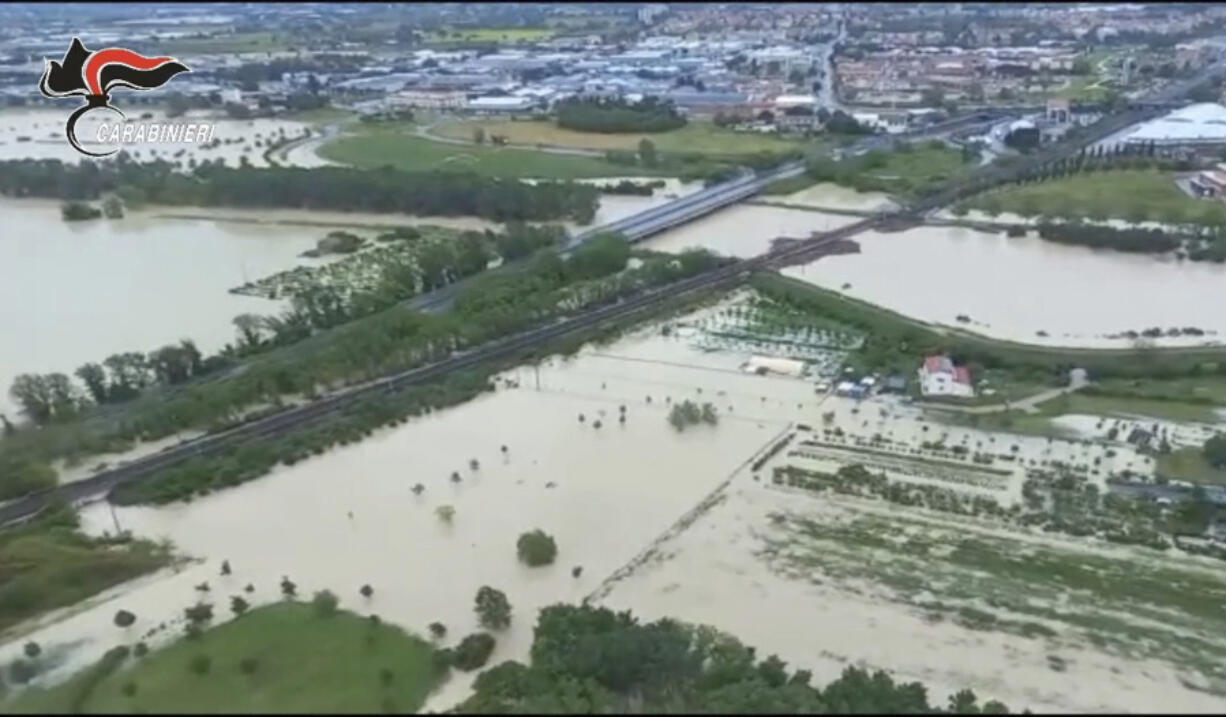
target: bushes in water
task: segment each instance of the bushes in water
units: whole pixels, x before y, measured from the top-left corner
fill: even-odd
[[[481,668],[486,663],[496,644],[495,637],[483,631],[466,636],[454,650],[451,656],[451,664],[460,670],[469,671]]]
[[[1137,228],[1119,229],[1103,226],[1075,223],[1041,223],[1038,228],[1038,233],[1041,238],[1053,242],[1099,248],[1106,248],[1124,252],[1137,253],[1163,253],[1176,250],[1182,245],[1181,240],[1158,229],[1141,229]]]
[[[517,552],[519,560],[532,567],[550,564],[554,562],[557,552],[557,547],[553,537],[538,529],[520,535],[517,542]]]

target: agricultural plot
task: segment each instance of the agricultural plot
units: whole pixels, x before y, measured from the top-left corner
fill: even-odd
[[[424,248],[431,244],[454,241],[458,232],[437,226],[416,227],[419,237],[412,240],[400,240],[370,245],[342,259],[315,266],[301,266],[264,277],[231,289],[230,293],[274,300],[293,297],[312,290],[329,289],[339,291],[347,298],[355,294],[372,291],[377,288],[389,266],[402,265],[417,267],[417,258]]]
[[[848,353],[861,347],[864,335],[842,324],[797,311],[771,299],[754,295],[695,321],[694,326],[699,329],[692,344],[703,351],[737,351],[802,360],[810,363],[815,374],[822,376],[833,376],[842,365]]]

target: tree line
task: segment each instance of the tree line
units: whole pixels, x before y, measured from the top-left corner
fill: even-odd
[[[677,110],[671,101],[649,96],[634,104],[622,98],[570,98],[558,103],[556,107],[556,122],[559,127],[580,131],[606,133],[663,132],[680,128],[686,124],[686,119]]]
[[[15,430],[0,445],[0,497],[11,497],[54,484],[55,474],[48,464],[56,458],[80,460],[86,456],[127,449],[137,440],[155,440],[189,429],[219,430],[241,422],[251,406],[269,404],[276,411],[287,394],[315,397],[327,391],[429,363],[474,346],[589,307],[603,305],[654,286],[690,276],[716,265],[721,259],[699,250],[676,256],[647,256],[639,266],[627,269],[629,248],[617,235],[587,243],[565,260],[552,251],[542,250],[520,271],[482,276],[457,296],[452,311],[432,314],[393,308],[338,325],[331,332],[296,343],[292,351],[261,351],[248,359],[232,348],[219,354],[226,367],[242,365],[243,369],[206,382],[189,381],[174,391],[145,391],[118,411],[78,414],[89,402],[67,378],[56,379],[62,401],[72,405],[38,430]],[[185,485],[208,480],[222,472],[214,464],[184,480]],[[264,350],[294,334],[259,335],[258,344]],[[250,471],[226,472],[227,480],[249,479]],[[470,396],[471,386],[463,385],[454,396]],[[281,331],[303,331],[299,325]],[[232,455],[217,460],[232,461]]]
[[[972,374],[988,369],[1007,370],[1017,376],[1052,385],[1063,385],[1073,367],[1084,368],[1093,379],[1122,378],[1171,378],[1202,375],[1226,375],[1226,352],[1214,350],[1157,352],[1151,350],[1090,352],[1043,347],[1017,347],[989,339],[939,334],[903,318],[891,317],[830,292],[778,276],[756,275],[749,284],[766,297],[805,314],[822,317],[862,331],[866,334],[862,346],[849,356],[848,361],[863,372],[903,373],[912,371],[924,355],[947,354],[958,364],[972,366]]]
[[[10,394],[29,418],[39,424],[71,419],[90,404],[126,403],[153,386],[173,386],[232,366],[239,359],[300,341],[318,332],[386,309],[416,294],[438,288],[485,270],[495,255],[507,262],[522,258],[539,249],[556,245],[566,234],[561,226],[511,223],[503,233],[466,231],[455,240],[425,243],[414,262],[397,262],[383,268],[383,279],[374,290],[350,296],[331,286],[311,286],[290,295],[290,305],[280,316],[263,317],[246,314],[235,317],[238,341],[206,359],[189,338],[146,353],[132,351],[114,354],[99,363],[87,362],[73,372],[86,389],[83,394],[64,373],[18,375],[10,386]],[[588,263],[608,261],[606,243],[597,242],[571,259],[589,273]],[[608,268],[599,264],[594,275]]]
[[[1038,228],[1038,233],[1041,238],[1053,242],[1097,248],[1108,248],[1123,252],[1142,253],[1162,253],[1174,251],[1183,245],[1181,240],[1159,229],[1142,229],[1138,228],[1118,229],[1112,227],[1077,223],[1041,223]]]
[[[123,427],[137,427],[149,438],[152,431],[168,433],[161,421],[174,420],[183,427],[221,418],[214,426],[221,429],[238,421],[224,419],[257,401],[276,402],[289,393],[315,395],[320,385],[343,385],[414,367],[588,307],[609,304],[631,294],[702,271],[717,259],[704,252],[689,252],[680,263],[669,257],[648,257],[637,268],[625,269],[629,254],[613,247],[617,237],[609,237],[605,248],[576,265],[564,260],[552,252],[542,252],[527,270],[511,275],[483,277],[456,298],[454,311],[446,314],[418,314],[403,311],[389,312],[340,328],[331,342],[314,352],[295,351],[270,377],[264,364],[252,365],[235,377],[188,389],[194,396],[175,396],[151,413],[128,416]],[[291,465],[335,446],[360,441],[378,427],[399,425],[410,418],[463,402],[491,388],[487,378],[497,367],[485,366],[437,381],[363,399],[359,404],[284,436],[250,440],[220,453],[194,458],[143,479],[118,486],[111,497],[121,503],[165,503],[201,495],[258,478],[280,463]]]
[[[542,221],[567,219],[590,224],[598,207],[598,189],[574,182],[547,182],[535,184],[484,177],[473,173],[431,172],[406,172],[388,167],[366,170],[344,167],[226,167],[218,161],[200,164],[189,173],[178,173],[172,164],[161,160],[137,164],[120,153],[116,162],[67,164],[54,159],[40,160],[25,159],[0,161],[0,194],[12,197],[37,197],[92,201],[105,193],[117,193],[128,205],[145,201],[166,204],[362,211],[381,213],[396,212],[423,215],[471,215],[498,221]]]
[[[848,667],[838,679],[822,687],[813,685],[810,670],[789,671],[786,663],[774,654],[758,660],[755,649],[709,626],[693,626],[667,618],[643,624],[628,611],[616,613],[605,607],[556,605],[543,608],[538,615],[529,665],[507,660],[476,677],[473,694],[454,709],[457,713],[478,714],[608,713],[843,714],[855,713],[898,714],[1008,714],[1006,706],[995,700],[980,704],[974,692],[965,689],[949,696],[945,706],[930,704],[927,688],[919,682],[897,683],[887,672]]]

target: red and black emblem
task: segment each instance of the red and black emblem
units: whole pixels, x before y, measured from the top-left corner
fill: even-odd
[[[47,98],[84,96],[87,103],[74,111],[66,123],[66,136],[72,146],[84,154],[97,157],[113,154],[117,149],[102,153],[89,152],[80,146],[75,137],[75,124],[86,112],[96,109],[108,109],[126,118],[121,111],[109,104],[109,93],[113,88],[124,87],[140,90],[149,90],[162,86],[178,73],[191,71],[184,65],[172,57],[148,57],[124,48],[107,48],[94,51],[87,50],[78,38],[74,38],[61,62],[49,61],[39,83],[39,91]]]

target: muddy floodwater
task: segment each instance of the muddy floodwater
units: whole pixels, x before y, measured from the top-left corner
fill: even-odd
[[[875,192],[863,192],[831,183],[820,183],[810,187],[787,195],[765,195],[757,197],[755,201],[766,204],[776,204],[860,211],[873,211],[893,209],[898,206],[886,194]]]
[[[226,290],[253,278],[294,266],[298,254],[313,246],[322,231],[291,227],[263,227],[199,220],[161,220],[134,213],[120,220],[62,221],[58,202],[35,200],[0,200],[6,230],[0,233],[0,369],[0,410],[11,410],[8,388],[14,376],[26,372],[63,372],[70,375],[80,364],[123,351],[147,351],[190,337],[205,354],[216,351],[236,336],[231,318],[245,312],[276,312],[280,303],[229,294]]]
[[[1204,331],[1203,336],[1185,335],[1154,340],[1161,345],[1195,345],[1226,340],[1226,265],[1186,261],[1061,245],[1031,237],[1011,238],[964,228],[927,226],[897,233],[864,232],[856,237],[862,253],[826,258],[808,265],[783,269],[784,273],[830,289],[843,289],[846,294],[925,321],[964,328],[996,338],[1050,345],[1123,348],[1132,344],[1123,332],[1190,327]],[[969,323],[957,321],[960,314],[969,318]]]
[[[669,252],[678,252],[694,248],[704,248],[723,255],[745,258],[756,256],[769,250],[773,239],[780,238],[807,239],[815,232],[829,231],[859,221],[859,217],[769,206],[738,204],[664,232],[641,243],[645,248]]]
[[[519,385],[375,436],[241,486],[188,504],[114,509],[119,525],[139,535],[173,540],[181,552],[204,560],[178,573],[140,581],[113,592],[118,596],[36,631],[29,637],[47,646],[81,641],[50,680],[90,663],[119,638],[110,619],[120,606],[137,614],[134,636],[177,616],[196,599],[195,585],[208,580],[221,617],[230,596],[252,582],[256,601],[279,599],[278,583],[284,574],[298,583],[300,596],[328,587],[340,596],[342,606],[381,617],[422,633],[429,621],[442,621],[456,640],[478,627],[471,606],[476,590],[485,583],[506,591],[516,615],[490,662],[526,658],[537,609],[554,601],[580,601],[788,424],[781,414],[799,416],[798,390],[813,411],[818,402],[804,382],[743,375],[733,366],[700,366],[682,339],[664,339],[652,332],[610,347],[590,348],[576,360],[553,359],[538,372],[526,367],[505,374]],[[714,400],[723,414],[718,426],[700,426],[678,434],[666,421],[669,399]],[[530,570],[516,562],[515,542],[519,533],[539,527],[555,537],[560,551],[555,565]],[[457,674],[431,702],[430,708],[444,708],[465,695],[472,676]],[[86,531],[115,530],[110,509],[98,503],[82,511]],[[454,505],[456,515],[449,526],[434,515],[438,505]],[[229,559],[235,572],[228,578],[218,576],[219,561]],[[369,602],[357,593],[364,582],[376,589]],[[418,481],[427,489],[418,497],[409,490]],[[454,470],[463,477],[459,484],[448,479]],[[16,639],[1,655],[21,648]],[[583,566],[581,577],[571,576],[573,566]],[[627,422],[617,419],[624,404]]]
[[[163,507],[116,507],[95,503],[82,510],[83,529],[94,534],[120,529],[153,539],[168,539],[195,562],[126,584],[85,603],[16,628],[0,651],[0,664],[14,658],[30,638],[61,658],[36,684],[50,684],[89,664],[114,644],[139,640],[164,621],[168,627],[148,638],[152,648],[182,633],[182,609],[202,598],[217,605],[217,621],[229,620],[228,598],[253,584],[253,603],[278,600],[282,575],[296,582],[301,600],[324,588],[337,592],[343,607],[394,622],[421,634],[433,620],[447,625],[449,646],[477,628],[472,599],[483,584],[506,591],[514,615],[488,664],[527,659],[536,611],[549,603],[592,600],[651,619],[666,616],[711,624],[826,681],[848,664],[864,663],[928,682],[930,699],[942,704],[948,692],[965,686],[1017,708],[1092,709],[1163,705],[1203,710],[1217,699],[1180,688],[1163,664],[1123,661],[1086,649],[1068,675],[1058,676],[1042,664],[1044,643],[931,623],[870,586],[781,574],[766,563],[759,544],[779,509],[841,522],[840,504],[784,492],[767,484],[777,453],[755,479],[751,461],[793,430],[815,438],[820,425],[839,425],[848,448],[877,434],[890,440],[901,457],[927,439],[1016,455],[1018,471],[982,488],[1006,504],[1018,499],[1021,463],[1042,458],[1084,463],[1105,455],[1102,445],[985,433],[923,422],[920,410],[884,398],[859,403],[818,392],[812,379],[746,374],[741,369],[748,350],[701,350],[702,332],[734,298],[668,324],[647,326],[608,345],[588,345],[577,356],[504,371],[493,394],[409,423],[205,498]],[[554,536],[560,552],[554,565],[530,569],[516,562],[515,538],[537,527]],[[719,423],[676,430],[665,420],[671,403],[686,399],[713,404]],[[426,704],[428,710],[446,710],[468,695],[474,675],[457,672]],[[1121,446],[1113,467],[1145,472],[1147,459]],[[137,624],[120,632],[111,621],[118,608],[136,613]],[[456,510],[450,524],[435,514],[445,504]],[[834,454],[810,450],[812,466]],[[221,561],[229,560],[234,574],[219,576]],[[363,583],[375,588],[370,600],[358,594]]]
[[[70,375],[80,364],[124,351],[148,351],[189,337],[208,355],[235,338],[232,318],[241,313],[272,314],[281,311],[285,303],[229,294],[228,289],[298,265],[311,266],[337,258],[305,259],[298,256],[331,229],[344,226],[352,230],[393,226],[434,225],[460,230],[500,230],[502,224],[474,217],[443,217],[353,212],[151,206],[117,220],[63,221],[56,201],[0,199],[0,213],[7,225],[0,238],[0,333],[0,412],[12,414],[17,410],[7,392],[14,376],[28,372],[63,372]],[[601,195],[597,223],[601,224],[628,216],[697,188],[672,180],[652,197]],[[566,223],[571,232],[588,228]]]
[[[125,151],[138,161],[160,159],[173,162],[186,169],[189,161],[213,161],[219,158],[228,166],[237,167],[244,156],[252,166],[269,166],[263,156],[270,143],[301,134],[308,125],[298,121],[267,118],[257,118],[246,120],[231,119],[216,112],[193,110],[180,117],[168,118],[163,109],[134,106],[123,110],[131,122],[213,123],[212,137],[220,143],[214,147],[193,143],[144,143],[125,145]],[[57,159],[69,163],[79,162],[83,157],[69,145],[64,136],[64,124],[74,105],[66,99],[61,106],[0,111],[0,159]],[[87,114],[77,127],[77,137],[92,151],[105,151],[108,147],[94,142],[97,126]],[[111,117],[105,121],[114,123],[118,118]]]

